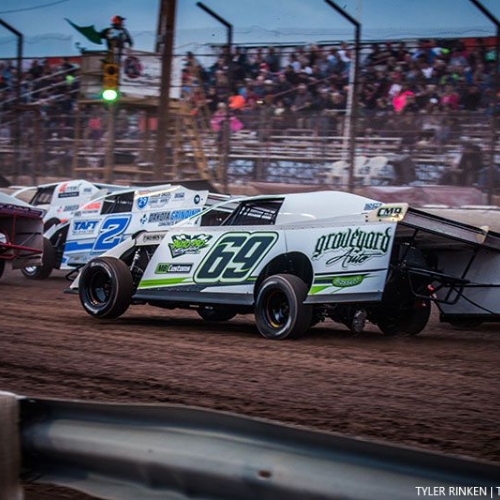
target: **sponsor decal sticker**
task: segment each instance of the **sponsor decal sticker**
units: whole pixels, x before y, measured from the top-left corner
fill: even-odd
[[[65,212],[71,211],[76,211],[79,207],[79,205],[67,205],[63,207],[62,211]]]
[[[86,221],[81,221],[75,220],[73,223],[73,234],[93,234],[98,225],[99,221],[95,220]]]
[[[143,236],[142,241],[145,243],[152,243],[159,242],[163,239],[164,235],[165,234],[147,234]]]
[[[82,207],[82,211],[96,211],[100,210],[101,206],[101,202],[99,201],[93,201],[95,202],[90,202],[86,204]]]
[[[143,209],[147,206],[149,198],[150,197],[144,196],[143,197],[139,197],[137,200],[137,204],[139,209]]]
[[[153,208],[161,208],[169,203],[169,202],[171,198],[171,193],[162,193],[150,196],[149,201],[150,206]]]
[[[382,218],[385,217],[392,217],[400,215],[403,211],[403,208],[400,206],[382,206],[377,212],[377,216]]]
[[[358,274],[360,275],[355,275],[337,276],[333,277],[332,281],[332,285],[341,288],[345,288],[349,287],[356,286],[362,283],[367,275],[365,274]]]
[[[349,228],[322,236],[317,240],[312,257],[313,260],[317,260],[334,252],[335,255],[326,261],[326,265],[331,265],[340,262],[342,267],[346,268],[352,265],[361,265],[370,259],[383,256],[388,252],[391,240],[391,228],[387,228],[383,231],[371,230],[366,230],[359,228]]]
[[[171,212],[154,212],[149,215],[148,223],[157,223],[164,222],[171,219]]]
[[[197,214],[201,211],[198,207],[194,209],[176,210],[171,211],[171,218],[174,222],[174,223],[185,219]]]
[[[367,210],[373,210],[381,206],[383,204],[380,202],[369,202],[371,203],[366,203],[364,208],[365,212]]]
[[[213,236],[205,234],[193,235],[181,234],[179,235],[173,235],[171,243],[168,244],[173,259],[174,258],[187,254],[199,254],[203,248],[208,247],[208,242]]]
[[[178,263],[180,264],[172,263],[159,263],[155,270],[155,274],[182,273],[190,273],[193,265],[192,263]]]
[[[67,191],[59,193],[58,197],[61,198],[79,197],[79,191],[77,190],[75,191]]]

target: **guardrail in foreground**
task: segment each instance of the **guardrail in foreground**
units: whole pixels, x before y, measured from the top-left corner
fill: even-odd
[[[235,499],[402,499],[420,498],[426,492],[440,492],[442,498],[457,497],[457,492],[474,491],[498,496],[497,488],[500,484],[500,465],[452,457],[409,448],[398,447],[285,426],[262,420],[178,405],[129,405],[27,398],[0,392],[0,485],[0,500],[22,499],[22,484],[28,482],[57,484],[99,497],[129,500],[200,498]]]

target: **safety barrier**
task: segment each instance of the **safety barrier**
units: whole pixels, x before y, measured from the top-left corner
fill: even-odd
[[[21,499],[22,485],[28,481],[60,485],[99,497],[126,499],[189,498],[245,499],[265,498],[289,499],[413,499],[422,496],[422,487],[449,493],[455,488],[477,488],[495,492],[500,476],[500,465],[441,455],[410,448],[392,446],[281,425],[271,422],[197,408],[174,405],[132,405],[25,398],[8,393],[0,393],[0,485],[0,500]],[[23,476],[19,475],[22,457]]]

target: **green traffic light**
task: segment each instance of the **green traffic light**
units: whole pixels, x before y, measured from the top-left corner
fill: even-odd
[[[116,90],[112,89],[105,89],[102,94],[102,98],[106,101],[110,102],[115,101],[118,97],[118,93]]]

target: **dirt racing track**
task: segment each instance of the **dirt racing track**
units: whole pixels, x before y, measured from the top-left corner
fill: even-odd
[[[497,324],[485,324],[472,331],[459,331],[440,323],[435,309],[427,329],[417,337],[386,338],[371,327],[355,338],[341,325],[328,321],[313,328],[307,336],[297,341],[267,341],[257,333],[252,316],[240,316],[222,325],[206,323],[194,312],[172,311],[144,306],[133,306],[121,319],[104,321],[92,319],[81,308],[78,296],[62,294],[68,283],[61,272],[44,281],[27,280],[17,271],[8,271],[0,281],[1,311],[0,390],[27,396],[119,402],[176,403],[232,412],[352,436],[496,462],[500,462],[500,436],[498,430],[498,416],[500,412],[500,335]],[[56,487],[29,485],[26,489],[27,500],[85,499],[86,495]]]

